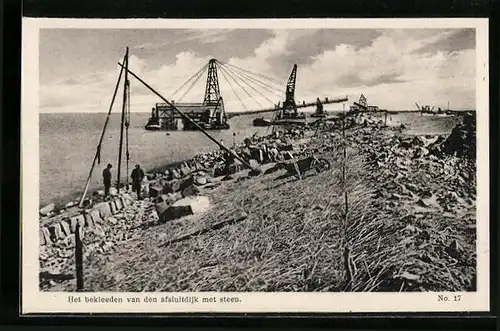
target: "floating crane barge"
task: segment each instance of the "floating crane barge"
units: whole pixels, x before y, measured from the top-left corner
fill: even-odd
[[[273,119],[266,119],[262,117],[254,118],[253,126],[297,125],[302,126],[307,124],[305,113],[299,113],[297,109],[307,107],[316,106],[316,111],[311,117],[326,117],[327,113],[323,109],[323,104],[347,102],[349,98],[325,98],[323,102],[319,97],[316,101],[297,104],[295,100],[295,90],[297,71],[297,64],[294,65],[286,85],[285,98],[281,107],[279,102],[272,107],[265,108],[248,92],[248,88],[258,92],[257,87],[269,90],[274,88],[267,83],[256,79],[257,76],[261,78],[266,76],[259,74],[249,75],[249,71],[227,64],[222,63],[215,59],[211,59],[207,64],[184,84],[181,88],[195,77],[190,89],[202,75],[203,70],[208,67],[205,95],[203,102],[196,102],[186,103],[171,101],[167,103],[157,103],[151,112],[151,116],[145,126],[145,130],[160,131],[185,130],[198,130],[193,122],[204,129],[209,130],[224,130],[230,128],[228,120],[234,116],[268,113],[274,113]],[[220,92],[218,77],[218,69],[227,82],[231,84],[229,78],[239,86],[248,96],[259,104],[263,108],[256,110],[249,110],[231,85],[231,88],[246,110],[242,112],[226,112],[223,99]],[[174,106],[191,119],[191,122],[174,110]],[[264,96],[271,104],[275,103]],[[273,84],[279,83],[276,79]],[[253,86],[244,84],[253,83]],[[235,78],[239,77],[239,82]]]
[[[198,125],[207,130],[222,130],[230,128],[224,106],[224,102],[220,93],[216,63],[216,59],[210,59],[208,66],[208,72],[204,100],[202,103],[176,103],[172,100],[171,104],[163,103],[157,103],[153,109],[150,117],[145,127],[146,130],[159,130],[163,131],[182,130],[197,130],[196,126],[178,114],[172,106],[173,104],[186,115],[190,117]]]
[[[259,112],[277,111],[275,118],[271,121],[267,120],[262,117],[255,118],[252,125],[257,126],[286,125],[296,125],[303,126],[307,124],[305,113],[299,113],[297,109],[301,108],[310,107],[316,105],[316,111],[311,117],[326,117],[327,115],[323,108],[323,104],[339,103],[348,101],[347,97],[343,98],[331,99],[325,98],[323,103],[318,97],[317,100],[313,102],[304,102],[301,104],[296,104],[295,99],[295,90],[297,71],[297,64],[295,64],[290,75],[286,86],[285,97],[282,107],[277,106],[273,109],[263,110]]]

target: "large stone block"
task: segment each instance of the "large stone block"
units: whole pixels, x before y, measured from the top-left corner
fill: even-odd
[[[202,175],[197,175],[195,179],[195,183],[196,185],[200,185],[200,186],[204,185],[208,183],[208,181],[207,177]]]
[[[111,187],[109,191],[109,194],[112,196],[116,196],[118,193],[117,189],[115,187]]]
[[[60,239],[64,239],[65,237],[65,235],[62,230],[59,224],[60,223],[57,223],[50,225],[48,228],[52,241],[56,241]]]
[[[50,233],[47,227],[43,227],[41,228],[45,241],[46,244],[50,244],[54,242],[52,240],[50,234]]]
[[[157,212],[158,215],[163,215],[170,206],[166,201],[161,201],[155,204],[155,208]]]
[[[117,211],[121,211],[124,208],[121,198],[116,199],[114,200],[117,210]]]
[[[159,184],[154,184],[156,185],[151,185],[149,189],[149,195],[152,199],[153,198],[160,196],[163,192],[163,187]]]
[[[128,193],[124,193],[121,197],[122,201],[125,207],[126,206],[127,206],[131,204],[134,200],[134,198]]]
[[[198,195],[200,192],[197,186],[196,186],[192,184],[193,185],[191,185],[187,187],[182,190],[182,195],[183,197],[194,196]]]
[[[181,199],[177,201],[169,207],[163,210],[161,214],[158,211],[159,218],[161,222],[165,222],[176,219],[186,216],[191,215],[195,215],[204,212],[210,208],[210,201],[208,197],[202,196],[195,196]]]
[[[51,203],[47,205],[40,209],[40,211],[39,211],[41,215],[46,216],[53,211],[54,211],[55,207],[55,204],[53,203]]]
[[[176,219],[186,216],[194,214],[191,207],[189,206],[171,206],[169,207],[163,211],[163,213],[159,215],[160,222],[165,222]]]
[[[190,174],[192,171],[192,169],[187,165],[183,165],[179,170],[179,171],[182,176],[186,176]]]
[[[102,223],[103,221],[100,215],[100,213],[98,209],[92,209],[90,212],[92,219],[95,226],[95,223]]]
[[[121,197],[119,198],[123,206],[123,208],[127,207],[130,203],[131,197],[130,199],[125,197]]]
[[[114,200],[110,201],[109,200],[108,204],[110,208],[111,212],[111,214],[116,214],[117,212],[117,210],[116,205]]]
[[[43,232],[41,228],[39,231],[39,241],[40,245],[45,245],[46,243],[45,237]]]
[[[89,228],[92,228],[94,226],[94,222],[92,216],[89,211],[89,213],[88,213],[84,215],[85,221],[85,226]]]
[[[100,203],[94,206],[95,209],[99,210],[100,215],[102,219],[105,219],[107,217],[112,215],[111,208],[109,204],[105,202],[101,203]]]
[[[173,169],[171,170],[172,178],[174,179],[178,179],[182,178],[182,176],[178,170],[177,169]]]
[[[160,203],[164,202],[168,204],[169,205],[173,204],[176,201],[183,198],[182,194],[179,192],[174,193],[164,194],[159,197],[157,197],[155,201],[156,203]]]
[[[67,236],[71,234],[71,230],[69,225],[67,221],[63,220],[64,221],[59,222],[59,225],[65,234]]]

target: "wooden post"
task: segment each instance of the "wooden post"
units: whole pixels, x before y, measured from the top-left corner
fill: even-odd
[[[84,190],[80,199],[79,207],[81,208],[83,206],[83,202],[85,198],[92,176],[93,170],[98,159],[100,159],[100,152],[102,143],[110,117],[111,112],[114,104],[118,89],[124,69],[123,66],[120,70],[119,75],[112,98],[108,111],[108,113],[105,122],[98,145],[88,176]]]
[[[385,124],[383,125],[387,126],[387,111],[385,111]]]
[[[127,68],[128,70],[128,62],[129,48],[127,47],[124,61],[125,69],[124,85],[123,96],[123,101],[121,117],[120,137],[119,148],[118,160],[117,183],[117,192],[120,193],[121,167],[121,163],[123,143],[123,136],[125,117],[125,111],[127,104],[127,91],[128,73]]]
[[[83,291],[84,286],[83,273],[83,246],[80,233],[82,230],[80,226],[80,223],[77,223],[76,227],[75,236],[75,253],[76,275],[76,281],[77,291]]]
[[[343,158],[342,175],[344,186],[346,185],[346,149],[345,130],[345,121],[346,117],[345,108],[345,102],[343,105],[342,130],[343,144]]]
[[[345,245],[343,257],[344,261],[345,273],[345,282],[344,291],[350,291],[352,282],[353,275],[353,271],[351,267],[350,260],[350,251],[349,247],[350,245],[348,233],[348,204],[347,181],[347,159],[346,144],[347,146],[345,135],[346,127],[345,118],[346,120],[345,106],[345,102],[343,105],[343,121],[342,125],[343,149],[342,176],[343,185],[345,210],[344,213],[344,224],[343,228],[344,230],[344,245]]]

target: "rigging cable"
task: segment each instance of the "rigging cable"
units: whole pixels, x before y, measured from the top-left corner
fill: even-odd
[[[127,102],[125,123],[126,135],[126,184],[128,189],[129,181],[129,176],[128,178],[129,170],[129,162],[130,158],[129,149],[129,137],[130,115],[130,110],[131,112],[130,105],[130,80],[127,80],[126,84]]]
[[[172,98],[185,86],[194,78],[204,71],[208,66],[208,63],[207,63],[199,70],[185,82],[174,92],[171,94]]]
[[[273,105],[274,105],[274,102],[268,98],[263,94],[257,90],[254,86],[250,85],[250,84],[247,80],[246,82],[247,86],[248,86],[254,90],[257,93],[261,96],[263,97]],[[243,78],[236,72],[235,72],[228,68],[224,68],[241,79],[243,80],[241,81],[245,81],[245,80],[244,76]]]
[[[226,64],[241,71],[243,71],[250,74],[256,75],[261,77],[266,78],[270,81],[279,85],[280,87],[283,86],[283,83],[271,77],[261,74],[252,72],[228,63]],[[302,89],[303,91],[311,94],[311,95],[315,95],[318,93],[315,91],[311,90],[307,88],[302,87]]]
[[[238,99],[242,105],[245,110],[248,111],[248,109],[240,97],[236,92],[234,88],[231,83],[222,69],[220,71],[230,87],[235,95]]]
[[[203,73],[201,70],[200,73],[199,71],[196,78],[193,82],[189,87],[187,91],[180,97],[178,101],[180,102],[191,90],[194,86],[199,80],[201,77]]]
[[[251,76],[248,74],[241,71],[242,72],[238,72],[245,77],[245,78],[253,81],[258,84],[260,84],[262,89],[266,90],[266,91],[274,94],[279,97],[282,97],[283,92],[282,89],[268,84],[256,78]],[[227,63],[221,63],[221,65],[225,65],[228,66]],[[236,67],[232,67],[234,71],[235,70],[240,70],[234,68]]]
[[[261,77],[262,78],[264,78],[271,82],[272,82],[281,86],[282,84],[282,82],[276,79],[259,73],[255,73],[248,70],[243,69],[231,64],[227,63],[227,65],[235,68],[236,69],[246,72],[246,73]]]
[[[226,71],[226,72],[241,89],[252,99],[258,104],[260,108],[263,108],[261,104],[243,87],[229,72],[230,71]],[[221,66],[221,70],[228,70],[225,67]]]
[[[101,134],[94,159],[90,169],[84,189],[84,190],[80,198],[79,207],[82,207],[85,197],[87,193],[94,168],[96,163],[100,165],[100,160],[101,148],[103,140],[109,121],[111,113],[116,97],[121,79],[124,71],[124,67],[121,67],[119,75],[116,84],[109,107],[108,112]]]

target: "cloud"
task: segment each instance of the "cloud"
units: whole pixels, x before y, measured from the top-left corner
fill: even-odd
[[[151,42],[140,44],[133,46],[133,49],[156,49],[165,48],[173,45],[174,44],[184,43],[195,42],[203,44],[207,44],[225,41],[231,33],[235,30],[231,29],[207,29],[203,30],[195,29],[189,29],[185,30],[176,30],[171,39],[169,37],[167,41],[155,42]]]
[[[435,40],[416,50],[414,52],[425,53],[432,53],[440,50],[450,52],[458,51],[466,49],[475,49],[475,29],[460,29],[456,31],[452,30],[447,34],[438,36]]]
[[[435,53],[420,53],[413,51],[450,33],[446,32],[437,36],[416,36],[409,34],[404,38],[404,31],[391,31],[381,35],[369,46],[357,49],[350,45],[343,44],[314,57],[313,63],[299,71],[300,78],[297,84],[297,93],[299,97],[308,98],[314,97],[314,93],[331,95],[333,90],[341,94],[347,94],[357,99],[361,93],[365,94],[370,102],[389,109],[410,109],[416,100],[442,107],[450,100],[465,107],[475,107],[475,50],[465,50],[454,52],[439,51]]]
[[[475,107],[475,49],[470,47],[470,40],[475,38],[468,31],[456,30],[405,29],[370,31],[371,43],[362,32],[345,32],[337,43],[316,43],[323,45],[313,52],[296,51],[296,44],[309,39],[335,35],[320,33],[316,30],[273,30],[272,35],[245,56],[231,56],[227,63],[254,72],[277,78],[282,83],[275,86],[279,91],[283,90],[293,62],[299,63],[296,90],[296,100],[314,100],[318,97],[336,97],[349,95],[351,103],[362,93],[366,95],[369,103],[388,109],[412,109],[415,102],[445,107],[448,101],[460,107]],[[91,111],[107,111],[119,70],[87,74],[77,77],[65,77],[51,83],[41,85],[41,107],[43,111],[70,111],[74,109],[87,109]],[[206,71],[198,79],[196,85],[193,78],[178,94],[172,95],[176,90],[206,64],[211,57],[208,53],[201,55],[193,51],[181,51],[176,54],[175,60],[161,66],[153,65],[146,55],[140,57],[134,54],[129,57],[129,68],[164,96],[177,101],[190,86],[192,91],[181,101],[199,102],[203,100]],[[283,96],[268,94],[264,97],[250,88],[251,82],[243,76],[239,81],[248,93],[244,92],[233,80],[231,85],[227,84],[224,72],[219,70],[220,88],[228,110],[245,110],[234,93],[233,87],[249,110],[269,106],[282,100]],[[160,99],[131,77],[131,111],[148,111]],[[220,42],[230,30],[193,30],[185,33],[184,38],[198,39],[210,43]],[[462,40],[463,48],[456,45],[452,48],[447,47],[449,40]],[[308,60],[301,60],[304,55]]]
[[[290,32],[286,30],[276,30],[273,37],[265,41],[259,46],[258,46],[250,56],[242,58],[230,58],[227,62],[232,65],[242,68],[248,68],[255,72],[272,72],[271,64],[269,60],[274,57],[277,57],[288,54],[287,45]]]

